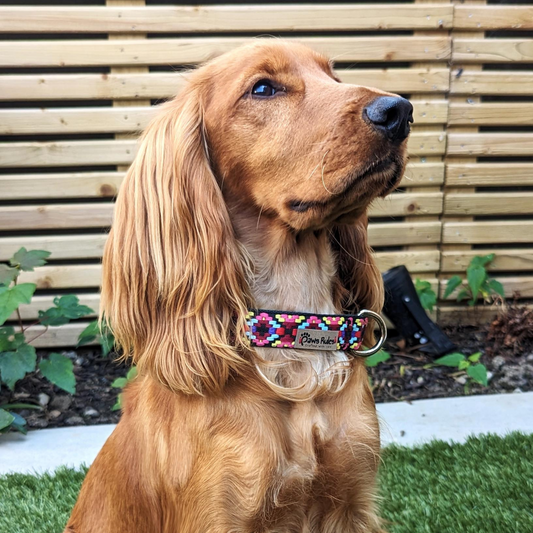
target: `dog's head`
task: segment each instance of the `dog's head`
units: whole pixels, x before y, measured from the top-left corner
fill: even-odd
[[[326,227],[335,221],[355,219],[362,214],[370,201],[391,191],[397,184],[404,170],[407,137],[412,116],[412,106],[406,99],[374,89],[341,83],[333,71],[331,63],[321,55],[302,45],[271,40],[256,42],[218,59],[197,73],[197,79],[201,86],[206,134],[213,166],[217,177],[224,180],[224,192],[263,208],[263,213],[278,217],[296,230]]]
[[[338,245],[341,298],[345,308],[361,305],[376,309],[380,302],[380,277],[370,258],[366,238],[365,210],[372,200],[393,190],[403,173],[412,107],[405,99],[374,89],[341,83],[324,57],[302,45],[275,40],[258,41],[213,60],[190,74],[187,85],[175,99],[167,103],[145,131],[138,154],[125,179],[117,201],[114,224],[104,255],[102,309],[123,349],[132,353],[135,361],[173,389],[191,393],[220,390],[230,375],[246,365],[245,317],[247,307],[253,305],[248,284],[249,268],[235,235],[226,203],[238,204],[278,220],[295,232],[330,229]]]

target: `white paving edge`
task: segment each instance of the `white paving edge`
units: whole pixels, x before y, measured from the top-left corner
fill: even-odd
[[[533,433],[533,392],[524,393],[475,396],[379,404],[377,405],[382,431],[382,445],[393,443],[410,446],[424,443],[435,439],[458,442],[464,442],[468,436],[489,433],[504,435],[512,431]],[[113,430],[115,425],[96,425],[31,431],[27,437],[17,434],[10,434],[0,437],[0,475],[11,472],[38,473],[53,471],[62,465],[78,468],[83,464],[90,465]]]

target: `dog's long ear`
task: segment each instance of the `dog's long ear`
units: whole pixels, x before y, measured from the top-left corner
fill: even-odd
[[[347,313],[354,313],[363,309],[369,309],[379,313],[383,305],[384,291],[382,277],[374,261],[368,241],[367,229],[368,220],[366,214],[351,225],[339,225],[333,228],[331,236],[332,247],[337,251],[337,271],[338,275],[335,295],[338,305]],[[368,328],[365,340],[367,344],[373,344],[374,340],[371,328]]]
[[[222,194],[209,163],[203,128],[202,104],[198,89],[191,87],[167,105],[145,130],[138,153],[123,183],[116,204],[114,224],[104,251],[101,314],[110,324],[118,343],[139,367],[173,390],[190,394],[220,391],[230,375],[238,372],[247,364],[243,355],[245,351],[246,310],[249,303],[249,289],[246,276],[247,264],[236,240]]]

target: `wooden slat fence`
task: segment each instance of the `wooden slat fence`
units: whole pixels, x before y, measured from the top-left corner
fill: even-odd
[[[22,275],[22,279],[39,285],[33,303],[22,309],[23,320],[31,320],[59,293],[74,292],[90,307],[98,309],[102,249],[113,214],[113,200],[136,150],[136,137],[157,110],[156,104],[177,93],[183,83],[182,70],[265,34],[301,41],[334,58],[339,76],[346,82],[375,86],[410,97],[415,105],[415,126],[409,142],[410,162],[399,191],[372,206],[369,234],[382,270],[404,263],[414,276],[429,280],[441,296],[448,277],[462,272],[475,254],[497,253],[490,270],[504,285],[507,296],[533,300],[533,4],[508,5],[504,2],[469,0],[464,2],[423,0],[399,3],[278,3],[190,6],[164,0],[96,0],[77,0],[60,6],[14,2],[0,6],[0,261],[5,261],[21,246],[52,251],[50,265]],[[439,300],[438,319],[443,324],[489,319],[494,310],[484,308],[475,314],[452,300]],[[72,346],[86,321],[51,330],[38,339],[39,346]]]

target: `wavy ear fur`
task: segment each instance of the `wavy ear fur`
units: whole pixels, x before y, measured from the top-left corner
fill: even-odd
[[[381,274],[374,261],[368,241],[367,228],[369,222],[366,215],[359,219],[352,225],[339,225],[333,228],[331,242],[337,253],[337,271],[338,275],[336,291],[336,298],[337,302],[344,312],[349,313],[357,312],[363,309],[369,309],[379,313],[382,309],[384,298],[384,288]],[[374,344],[373,328],[368,328],[365,340],[367,344]]]
[[[247,363],[243,356],[245,349],[246,310],[250,300],[246,278],[247,264],[236,240],[222,194],[209,163],[203,127],[202,104],[199,89],[191,86],[168,104],[144,132],[138,154],[128,172],[117,199],[114,224],[104,251],[101,313],[109,323],[119,344],[139,367],[173,390],[191,394],[202,394],[221,390],[231,374],[239,372]]]

